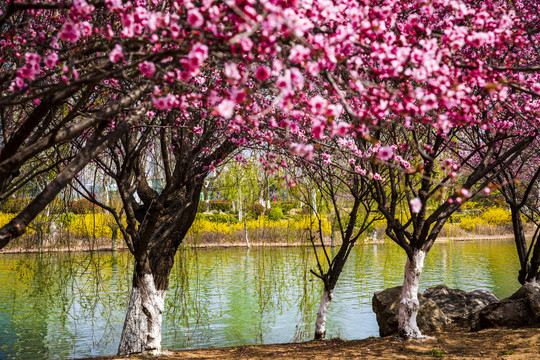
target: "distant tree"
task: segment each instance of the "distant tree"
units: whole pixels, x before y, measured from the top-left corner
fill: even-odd
[[[514,239],[520,265],[518,280],[521,284],[540,282],[540,239],[540,173],[538,145],[536,140],[533,145],[521,153],[511,165],[499,169],[498,173],[490,187],[486,188],[486,191],[497,190],[501,193],[510,209]],[[527,242],[523,216],[536,227],[531,241]]]
[[[297,168],[300,172],[291,177],[291,181],[298,181],[292,179],[298,175],[308,179],[313,188],[303,192],[305,203],[311,204],[313,190],[316,189],[327,210],[326,214],[321,211],[314,211],[316,221],[315,232],[310,235],[310,239],[317,261],[317,268],[310,271],[323,282],[323,292],[315,324],[314,340],[321,340],[325,338],[327,313],[334,295],[335,287],[353,248],[361,237],[374,221],[378,219],[375,213],[375,202],[371,196],[369,179],[356,171],[354,165],[348,164],[348,152],[342,152],[335,142],[328,141],[319,145],[320,150],[315,152],[314,160],[295,159]],[[340,240],[339,249],[335,253],[327,247],[322,230],[322,222],[324,217],[332,213],[334,217]],[[319,256],[318,248],[322,248],[323,256]]]

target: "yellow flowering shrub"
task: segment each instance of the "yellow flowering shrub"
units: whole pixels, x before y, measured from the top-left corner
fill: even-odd
[[[4,226],[5,225],[14,218],[17,214],[11,213],[0,213],[0,227]]]
[[[315,230],[318,228],[318,224],[317,220],[308,216],[298,219],[276,220],[271,220],[264,216],[261,216],[257,219],[250,219],[245,222],[248,229],[273,228],[283,229],[282,231],[307,229],[311,227]],[[204,218],[197,217],[189,231],[189,235],[193,235],[206,232],[213,232],[217,233],[230,234],[244,229],[244,222],[232,222],[230,223],[214,222]],[[331,225],[327,219],[323,219],[321,224],[323,233],[328,235],[331,231]]]
[[[476,230],[476,227],[481,225],[485,225],[488,223],[482,217],[478,216],[465,216],[461,218],[461,220],[458,226],[465,230],[472,231]]]
[[[72,234],[77,237],[112,237],[112,231],[108,224],[115,221],[111,214],[97,213],[94,214],[85,214],[77,215],[76,219],[68,224],[68,231]]]
[[[507,225],[511,223],[511,214],[508,210],[501,208],[491,208],[485,211],[481,214],[481,218],[490,224],[499,225]]]

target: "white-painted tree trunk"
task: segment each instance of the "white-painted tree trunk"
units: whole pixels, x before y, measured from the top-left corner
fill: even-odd
[[[118,352],[119,355],[125,355],[137,353],[148,353],[158,355],[161,351],[161,337],[162,315],[164,308],[164,299],[166,294],[166,290],[156,290],[152,274],[146,274],[138,281],[138,287],[133,288],[131,294]]]
[[[331,302],[333,298],[333,290],[329,290],[325,289],[323,294],[317,315],[315,326],[315,340],[321,340],[325,338],[326,332],[326,318],[329,307]]]
[[[247,223],[246,218],[244,218],[244,235],[247,248],[250,248],[250,244],[248,236]]]
[[[401,336],[407,338],[422,338],[423,336],[418,327],[417,322],[417,316],[419,308],[418,292],[420,277],[423,269],[425,256],[426,255],[425,251],[417,250],[413,253],[413,260],[407,259],[405,269],[404,280],[402,289],[401,300],[399,307],[398,320],[398,329]]]
[[[314,216],[317,216],[317,202],[316,191],[314,188],[312,191],[312,211]]]

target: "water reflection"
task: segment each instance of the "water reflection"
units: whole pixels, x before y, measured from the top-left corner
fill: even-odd
[[[173,349],[298,341],[311,339],[314,330],[313,325],[323,284],[308,272],[315,264],[315,257],[310,247],[294,248],[210,249],[181,249],[172,272],[163,325],[163,348]],[[60,359],[115,354],[120,336],[131,280],[132,263],[127,253],[0,254],[0,359]],[[328,315],[327,336],[349,339],[363,338],[378,335],[378,328],[371,307],[371,298],[374,291],[401,284],[405,259],[403,251],[392,244],[356,246],[336,288],[336,294]],[[422,289],[442,283],[467,290],[486,289],[501,297],[507,296],[520,286],[517,281],[517,258],[512,242],[493,241],[489,242],[460,242],[435,245],[426,259],[426,265],[421,284]]]

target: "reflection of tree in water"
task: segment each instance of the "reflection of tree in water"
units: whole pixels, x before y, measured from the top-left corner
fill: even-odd
[[[0,340],[3,345],[1,358],[49,358],[53,354],[62,358],[72,357],[73,352],[80,356],[92,354],[92,348],[97,347],[104,348],[118,337],[118,329],[114,326],[118,319],[118,313],[122,314],[125,307],[124,296],[118,296],[119,292],[126,291],[129,284],[121,279],[126,275],[127,258],[120,259],[109,253],[78,253],[4,254],[0,259],[1,272],[7,278],[2,282],[4,291],[0,294],[2,303],[17,309],[8,316],[4,312],[0,315],[5,325]],[[91,336],[85,343],[91,342],[91,347],[78,341],[82,337],[87,338]]]
[[[178,250],[175,260],[175,264],[171,271],[170,279],[169,292],[166,298],[167,305],[165,307],[163,330],[163,344],[166,348],[168,343],[177,345],[181,344],[185,347],[190,347],[197,344],[199,336],[202,334],[209,338],[209,326],[212,322],[209,307],[211,291],[205,284],[204,278],[205,274],[201,269],[202,267],[199,261],[199,254],[197,249],[181,246]]]
[[[268,343],[284,325],[283,314],[291,312],[291,317],[284,320],[289,323],[298,317],[297,305],[306,299],[316,299],[312,296],[313,286],[307,275],[310,253],[303,250],[293,249],[289,251],[274,248],[236,249],[198,249],[182,248],[171,274],[170,310],[164,317],[164,346],[170,348],[230,345],[239,344]],[[309,327],[311,322],[306,313],[306,319],[301,320],[300,327]],[[314,303],[310,300],[307,308],[314,309]]]
[[[299,317],[296,327],[293,342],[302,341],[310,337],[314,331],[314,324],[313,320],[316,313],[320,296],[317,291],[319,288],[318,284],[314,280],[313,275],[309,272],[309,268],[313,266],[311,249],[302,247],[301,255],[302,267],[304,269],[300,281],[300,287],[301,285],[297,306]]]

